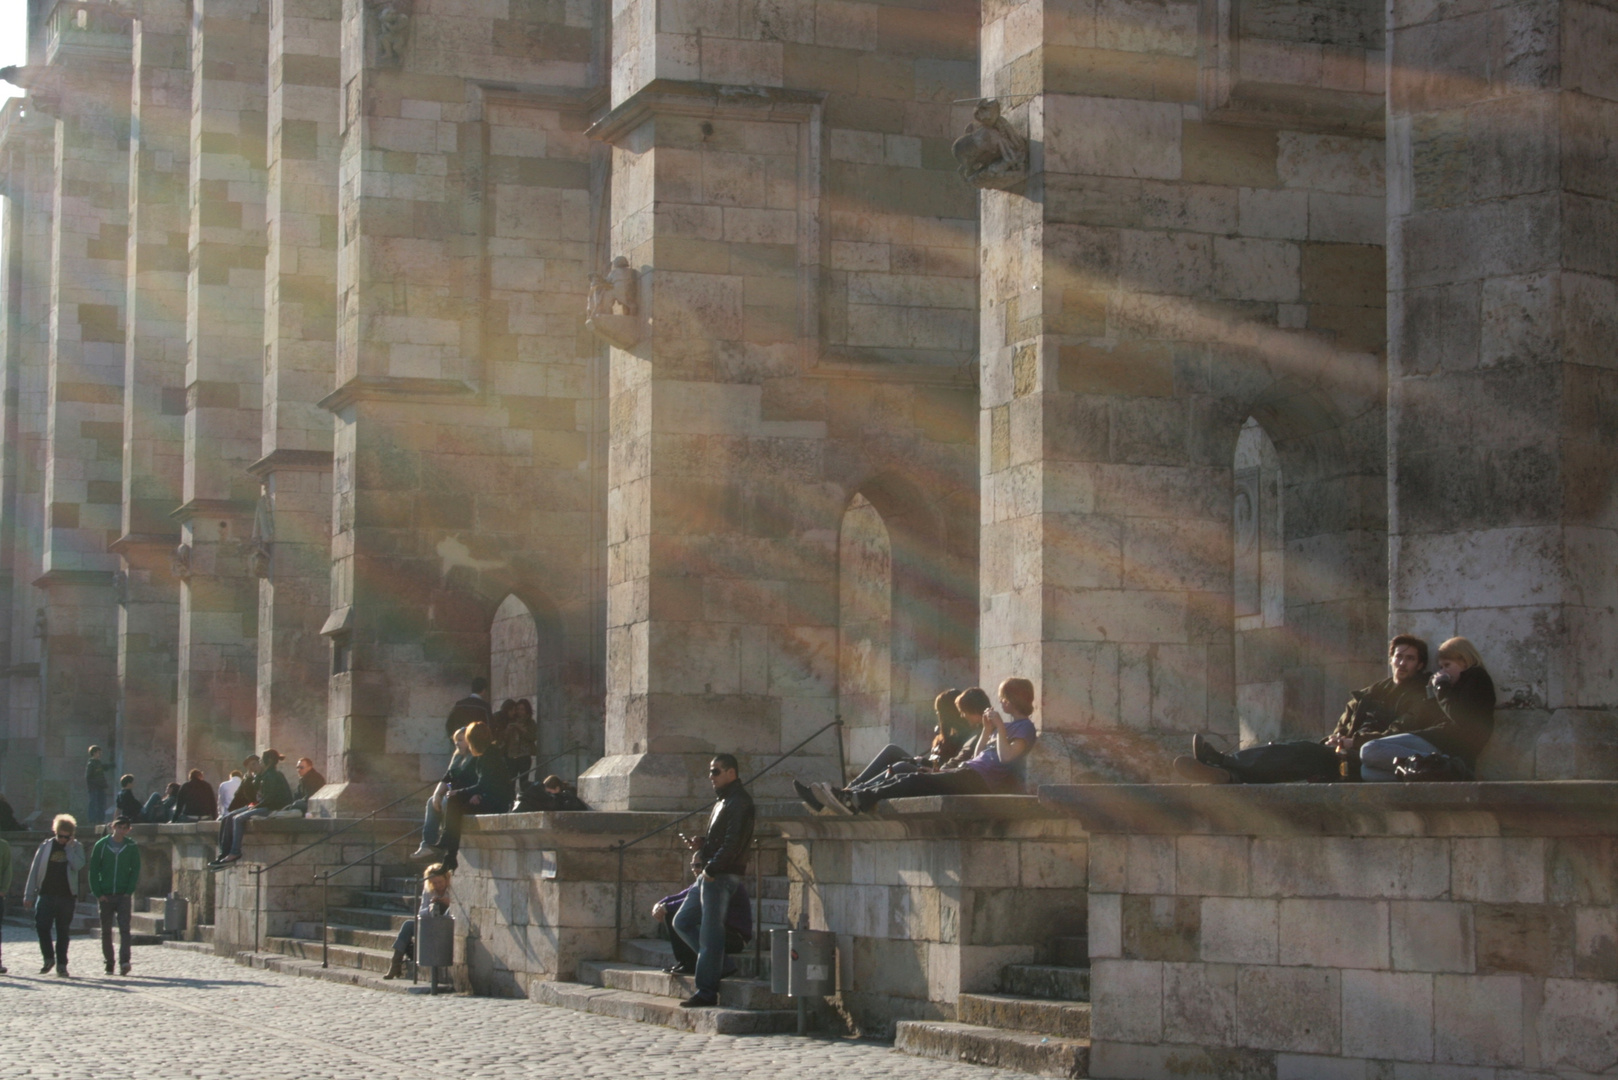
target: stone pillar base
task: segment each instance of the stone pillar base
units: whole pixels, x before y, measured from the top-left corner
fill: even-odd
[[[712,752],[695,753],[648,753],[605,756],[585,771],[578,782],[580,795],[593,809],[623,811],[691,810],[712,800],[713,794],[707,775]],[[797,804],[790,782],[794,779],[838,782],[838,762],[834,754],[798,754],[782,762],[764,776],[746,785],[756,802],[784,801]],[[737,754],[743,780],[775,759],[776,755]],[[849,762],[851,774],[866,764]]]
[[[321,788],[310,801],[307,813],[310,818],[354,818],[363,816],[398,799],[409,789],[395,784],[350,781],[330,783]],[[424,804],[431,791],[423,791],[418,799],[402,801],[380,814],[379,819],[404,821],[421,819]]]

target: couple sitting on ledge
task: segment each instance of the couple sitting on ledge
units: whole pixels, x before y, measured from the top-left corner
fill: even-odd
[[[898,745],[888,744],[849,786],[838,788],[824,782],[810,785],[794,780],[793,788],[810,811],[849,815],[870,811],[883,799],[938,795],[1025,794],[1028,757],[1037,744],[1038,732],[1030,716],[1034,707],[1034,685],[1025,678],[1008,678],[999,685],[1000,704],[1009,718],[994,709],[984,689],[974,687],[958,694],[953,689],[944,692],[934,701],[938,722],[929,754],[915,758]],[[973,724],[981,724],[981,730],[971,734]]]
[[[1450,638],[1438,648],[1439,671],[1428,673],[1428,643],[1412,635],[1400,634],[1391,640],[1388,653],[1391,677],[1353,693],[1332,734],[1322,740],[1271,743],[1222,754],[1201,735],[1193,735],[1192,754],[1175,759],[1175,771],[1186,781],[1206,783],[1273,783],[1362,779],[1368,781],[1473,779],[1478,757],[1494,732],[1495,687],[1474,645],[1464,637]]]

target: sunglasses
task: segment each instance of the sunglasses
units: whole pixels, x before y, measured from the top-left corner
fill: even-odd
[[[715,768],[711,767],[709,771],[709,776],[715,776],[720,775],[727,770],[720,768]]]

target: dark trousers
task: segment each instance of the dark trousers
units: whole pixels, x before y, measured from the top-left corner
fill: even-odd
[[[1239,782],[1256,784],[1295,782],[1321,777],[1334,778],[1339,773],[1338,756],[1334,750],[1320,742],[1295,741],[1250,747],[1225,755],[1227,768]]]
[[[447,868],[454,869],[458,866],[457,858],[463,821],[466,816],[473,816],[484,811],[484,803],[473,807],[469,802],[470,796],[453,794],[445,797],[443,801],[443,812],[439,843],[446,851],[444,862]]]
[[[0,925],[3,925],[5,916],[5,899],[3,895],[0,895]],[[3,933],[0,933],[0,945],[3,945]],[[3,966],[3,955],[0,955],[0,966]]]
[[[858,795],[861,810],[870,809],[878,800],[922,796],[968,794],[991,794],[990,786],[975,769],[961,768],[932,773],[917,773],[899,776],[882,783],[860,789]]]
[[[904,763],[914,763],[911,755],[896,744],[888,744],[881,752],[877,754],[865,768],[848,786],[850,788],[867,787],[878,781],[890,767]]]
[[[130,894],[113,894],[98,898],[102,948],[105,964],[110,968],[114,963],[113,940],[113,926],[116,921],[119,939],[117,962],[126,968],[131,962],[130,928],[132,907],[132,898]]]
[[[410,919],[403,924],[398,932],[393,947],[393,953],[397,956],[413,958],[416,929],[416,919]]]
[[[72,896],[54,896],[41,894],[35,900],[36,915],[35,922],[44,963],[65,967],[68,963],[69,932],[77,900]],[[51,933],[54,925],[55,941],[53,948]]]

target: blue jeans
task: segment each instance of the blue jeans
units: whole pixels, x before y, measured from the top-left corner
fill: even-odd
[[[89,788],[87,805],[88,809],[86,823],[91,825],[106,822],[109,804],[108,789],[104,788]]]
[[[689,892],[672,922],[673,931],[697,954],[695,977],[696,988],[699,993],[717,995],[724,965],[726,934],[725,920],[732,896],[742,883],[740,875],[721,874],[712,878],[702,878]]]
[[[442,825],[442,815],[436,807],[433,798],[426,801],[421,839],[421,844],[427,846],[437,846],[440,840]]]
[[[259,807],[248,807],[227,814],[221,821],[219,839],[220,855],[240,855],[247,820],[256,817],[266,816],[271,813],[270,809]]]
[[[1422,756],[1440,752],[1438,748],[1419,736],[1412,734],[1400,734],[1371,740],[1360,748],[1361,772],[1362,782],[1390,782],[1396,779],[1393,770],[1394,757]]]

